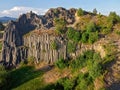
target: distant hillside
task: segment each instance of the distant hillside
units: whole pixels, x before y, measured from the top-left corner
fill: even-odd
[[[16,19],[16,18],[4,16],[5,17],[0,17],[0,22],[4,22],[3,23],[10,21],[8,20],[12,20],[15,21]]]

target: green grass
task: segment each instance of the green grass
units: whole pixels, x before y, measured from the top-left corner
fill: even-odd
[[[14,90],[41,90],[44,85],[42,81],[42,78],[41,77],[37,77],[37,78],[31,80],[23,84],[18,87],[13,89]]]
[[[39,71],[37,71],[33,68],[35,67],[29,66],[24,66],[18,69],[13,70],[10,72],[9,73],[9,78],[8,83],[5,89],[4,87],[4,90],[39,90],[37,89],[41,90],[41,87],[45,86],[42,84],[44,84],[43,81],[43,77],[42,79],[43,72]]]

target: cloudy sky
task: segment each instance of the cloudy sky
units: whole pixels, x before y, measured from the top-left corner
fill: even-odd
[[[120,0],[0,0],[0,17],[4,16],[17,17],[21,14],[31,11],[35,12],[37,14],[43,14],[50,8],[60,7],[64,7],[68,9],[73,7],[76,8],[83,8],[84,10],[91,11],[95,8],[100,12],[103,14],[107,15],[111,11],[116,11],[120,16]]]

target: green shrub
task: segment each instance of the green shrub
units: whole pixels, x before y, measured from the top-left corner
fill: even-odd
[[[65,69],[63,68],[67,67],[67,65],[66,61],[62,58],[58,59],[55,63],[55,67],[56,66],[60,69]]]
[[[68,39],[73,41],[78,42],[80,41],[80,35],[81,37],[80,32],[77,31],[70,27],[69,29],[68,27],[67,36]]]
[[[59,80],[58,83],[62,85],[64,88],[64,90],[73,90],[74,84],[75,84],[74,80],[67,78],[63,78]]]
[[[83,16],[84,14],[84,12],[80,7],[77,11],[77,16]]]
[[[89,75],[94,79],[102,74],[102,65],[99,65],[101,64],[95,61],[94,62],[90,62],[89,66],[88,64]]]
[[[92,50],[88,50],[84,52],[83,55],[85,59],[93,59],[93,56],[95,52]]]
[[[91,45],[92,44],[96,41],[98,40],[98,32],[94,32],[94,34],[92,31],[90,34],[89,32],[89,37],[88,41]]]
[[[104,28],[102,31],[103,34],[108,34],[113,30],[110,28]]]
[[[69,27],[67,33],[67,38],[71,40],[73,39],[75,30],[71,27]]]
[[[65,19],[61,18],[61,19],[56,18],[54,21],[55,23],[55,27],[56,29],[55,30],[57,34],[64,34],[66,31],[66,23]]]
[[[87,43],[89,38],[89,34],[86,32],[85,31],[82,35],[81,42],[83,43]]]
[[[78,42],[79,42],[81,38],[80,39],[80,35],[81,37],[80,32],[76,31],[74,34],[73,41]]]
[[[86,62],[86,58],[85,60],[84,56],[81,56],[77,58],[71,62],[70,67],[72,67],[72,69],[78,69],[82,68],[85,64]]]
[[[120,31],[119,30],[115,30],[115,33],[118,35],[120,35]]]
[[[87,64],[88,72],[91,78],[92,76],[92,79],[94,79],[102,74],[102,67],[101,62],[102,60],[99,54],[94,52],[95,51],[87,51],[87,53],[86,51],[84,55],[86,56],[87,62],[86,61]]]
[[[87,32],[96,32],[97,30],[96,26],[94,22],[91,22],[87,24],[86,28]]]
[[[109,16],[108,17],[108,22],[113,23],[111,24],[115,24],[119,22],[120,22],[120,16],[115,13],[117,12],[110,12]]]
[[[77,81],[77,85],[75,90],[88,90],[89,87],[87,86],[91,85],[92,81],[92,79],[89,75],[88,73],[84,74],[82,74],[82,73],[78,75]]]
[[[76,44],[73,42],[68,42],[67,47],[68,54],[69,53],[71,53],[75,52],[76,48]]]
[[[70,66],[74,69],[78,69],[82,68],[87,65],[88,59],[89,61],[90,59],[92,63],[93,60],[94,51],[90,50],[88,51],[86,51],[81,55],[71,62]],[[91,60],[91,59],[92,59],[92,60]]]
[[[98,34],[97,25],[96,27],[95,23],[91,22],[89,23],[88,23],[86,27],[86,31],[82,33],[82,37],[81,41],[84,43],[88,43],[92,44],[96,41],[97,41],[99,37],[98,38],[99,35]]]

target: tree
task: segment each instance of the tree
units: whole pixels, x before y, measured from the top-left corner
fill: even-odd
[[[82,39],[80,40],[84,43],[87,43],[89,38],[89,34],[86,32],[85,31],[82,35]]]
[[[97,11],[95,7],[93,10],[94,15],[95,14],[97,14]]]
[[[84,14],[84,12],[80,7],[77,11],[77,16],[83,16]]]
[[[67,38],[70,40],[77,42],[81,41],[80,40],[80,36],[81,36],[79,31],[77,31],[70,27],[71,28],[68,28],[67,34]]]
[[[61,19],[57,18],[54,20],[55,24],[56,32],[57,34],[61,34],[65,33],[66,27],[66,22],[64,18],[59,18]]]
[[[95,32],[97,30],[96,27],[95,23],[93,22],[89,22],[91,23],[88,23],[86,27],[88,33],[89,32]]]
[[[118,22],[120,22],[120,16],[115,13],[117,12],[110,12],[109,16],[108,17],[108,22],[112,22],[110,23],[114,24]]]
[[[89,34],[89,38],[88,42],[91,44],[92,44],[96,41],[98,40],[98,32],[92,32],[90,33]]]
[[[71,27],[69,27],[67,33],[67,38],[71,40],[73,39],[74,35],[74,29]]]

